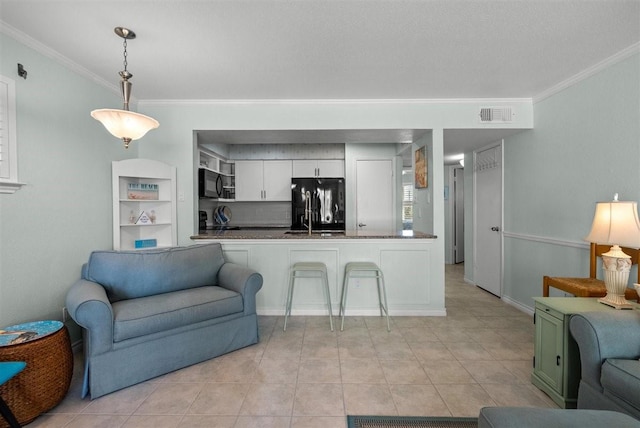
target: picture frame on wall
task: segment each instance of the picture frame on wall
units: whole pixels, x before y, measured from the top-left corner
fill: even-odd
[[[428,166],[427,157],[426,146],[423,146],[415,151],[415,163],[414,167],[415,179],[415,188],[428,188],[428,182],[427,175],[428,171],[427,166]]]

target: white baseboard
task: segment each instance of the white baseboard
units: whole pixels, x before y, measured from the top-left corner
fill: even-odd
[[[534,312],[534,309],[527,306],[510,298],[507,296],[502,296],[502,299],[505,303],[510,305],[531,316],[533,316]]]
[[[390,311],[389,315],[393,317],[412,316],[446,316],[446,308],[444,309],[400,309]],[[380,316],[380,311],[377,309],[349,309],[346,314],[346,316]],[[292,310],[292,316],[326,316],[328,315],[326,310],[302,309],[304,310]],[[262,309],[257,311],[257,315],[268,316],[284,316],[284,311],[281,309]],[[333,316],[337,317],[338,313],[334,313]]]

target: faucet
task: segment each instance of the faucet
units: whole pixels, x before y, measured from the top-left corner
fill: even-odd
[[[311,199],[311,195],[309,191],[305,191],[305,220],[308,220],[308,234],[311,235],[312,233],[312,218]]]

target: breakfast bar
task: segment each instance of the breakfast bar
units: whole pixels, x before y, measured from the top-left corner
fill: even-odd
[[[284,315],[290,266],[298,262],[323,262],[327,268],[331,300],[335,316],[339,304],[345,265],[354,261],[370,261],[376,263],[384,273],[390,316],[445,316],[443,260],[436,260],[435,246],[439,243],[436,236],[415,231],[315,231],[311,234],[301,231],[293,231],[286,228],[224,228],[217,230],[207,230],[191,237],[196,243],[221,242],[225,260],[250,267],[263,275],[264,285],[257,297],[257,312],[262,315]],[[349,289],[349,304],[346,316],[360,315],[364,316],[379,315],[378,297],[373,278],[359,278]],[[327,315],[326,302],[321,286],[297,287],[292,311],[292,315]]]

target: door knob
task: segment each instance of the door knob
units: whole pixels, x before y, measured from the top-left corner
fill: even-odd
[[[367,225],[363,223],[361,221],[358,225],[358,227],[364,227]]]
[[[497,232],[499,232],[500,228],[497,226],[493,226],[495,227],[491,227],[491,230]]]

